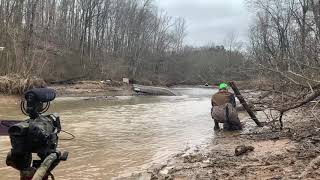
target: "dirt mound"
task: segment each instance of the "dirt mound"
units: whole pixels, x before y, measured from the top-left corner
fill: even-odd
[[[44,87],[47,85],[46,84],[42,79],[34,77],[23,77],[15,74],[13,75],[0,76],[0,93],[14,95],[20,95],[27,90],[30,89],[37,87]]]

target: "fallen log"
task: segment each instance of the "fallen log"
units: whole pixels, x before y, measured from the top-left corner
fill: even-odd
[[[241,94],[235,83],[236,82],[229,82],[230,87],[232,88],[237,98],[238,98],[240,102],[248,113],[251,118],[257,125],[257,126],[262,127],[262,124],[261,123],[257,118],[254,113],[249,106]]]
[[[282,106],[284,107],[279,110],[281,112],[279,113],[284,112],[291,110],[302,106],[314,100],[318,97],[320,96],[320,89],[316,91],[315,91],[312,93],[308,95],[300,102],[293,104],[287,105],[289,104]]]

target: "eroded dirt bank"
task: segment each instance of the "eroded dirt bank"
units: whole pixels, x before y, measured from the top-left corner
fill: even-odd
[[[133,91],[133,90],[132,86],[128,84],[118,82],[108,83],[110,82],[88,81],[80,81],[73,84],[50,85],[46,86],[47,87],[53,89],[57,92],[57,97],[83,97],[103,99],[115,99],[117,95],[118,96],[132,96],[137,94]],[[0,92],[0,103],[3,104],[7,103],[10,104],[19,104],[21,101],[22,95],[8,95]]]
[[[133,90],[131,85],[119,82],[91,81],[80,81],[73,84],[51,85],[48,87],[55,89],[59,97],[60,96],[83,96],[87,97],[98,96],[130,96],[134,94]]]
[[[261,121],[267,122],[263,128],[256,128],[249,118],[245,115],[241,119],[246,123],[245,128],[242,132],[232,132],[234,133],[220,131],[215,133],[212,140],[207,146],[198,148],[195,150],[186,150],[172,158],[167,162],[153,166],[146,172],[134,175],[123,179],[172,179],[176,180],[213,179],[320,179],[320,124],[319,120],[320,116],[319,106],[315,111],[311,112],[311,106],[316,105],[312,102],[310,105],[289,111],[284,118],[284,129],[281,131],[277,122],[273,122],[268,110],[258,113],[258,116]],[[252,146],[255,150],[243,154],[239,156],[234,155],[236,147],[241,145]],[[276,113],[273,114],[275,120]]]

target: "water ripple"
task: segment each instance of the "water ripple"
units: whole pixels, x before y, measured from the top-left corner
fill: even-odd
[[[52,112],[56,111],[60,113],[63,128],[76,136],[75,141],[60,141],[59,148],[69,151],[70,155],[68,161],[62,163],[53,171],[57,179],[79,179],[83,180],[90,179],[109,179],[123,173],[138,171],[156,162],[164,161],[174,154],[183,150],[186,146],[191,145],[195,146],[205,142],[207,138],[212,136],[212,131],[213,123],[210,117],[210,97],[213,91],[208,89],[197,89],[183,88],[175,90],[183,94],[183,96],[171,97],[130,97],[120,98],[120,100],[111,102],[103,100],[84,100],[84,98],[61,98],[53,104]],[[0,179],[17,179],[17,174],[13,169],[8,167],[2,162],[0,165]],[[0,158],[4,160],[10,148],[10,143],[8,137],[0,137]],[[11,113],[16,113],[17,111],[7,111],[9,118]],[[67,138],[67,134],[61,134],[61,137]],[[7,177],[1,176],[5,173]],[[1,113],[1,117],[6,115]],[[11,109],[16,106],[12,105]]]

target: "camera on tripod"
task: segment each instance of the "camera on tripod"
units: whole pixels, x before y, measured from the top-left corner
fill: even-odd
[[[7,157],[6,161],[7,165],[12,167],[20,171],[21,177],[26,176],[25,179],[32,177],[34,172],[38,169],[43,162],[50,154],[54,153],[57,157],[53,164],[48,169],[47,176],[54,167],[58,165],[59,162],[67,160],[68,152],[61,153],[61,152],[57,150],[58,142],[58,134],[61,130],[60,118],[57,114],[41,115],[48,110],[50,106],[50,102],[54,100],[56,96],[55,90],[44,88],[35,88],[24,93],[24,99],[21,103],[21,109],[24,114],[29,116],[30,119],[11,126],[8,131],[10,138],[12,148]],[[32,153],[35,153],[39,156],[40,160],[32,160]],[[35,171],[32,173],[29,171]],[[25,175],[26,172],[29,175]]]

